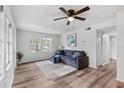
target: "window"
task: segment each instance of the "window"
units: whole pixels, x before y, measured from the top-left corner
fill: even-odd
[[[10,66],[12,62],[13,52],[13,35],[12,26],[10,22],[9,21],[8,17],[6,17],[6,28],[5,41],[6,41],[5,46],[5,52],[6,66],[6,70],[7,70],[9,66]]]
[[[41,47],[41,42],[40,38],[32,38],[30,41],[30,51],[35,52],[33,51],[37,52],[35,51],[40,51]]]
[[[50,52],[52,49],[52,39],[50,38],[43,38],[42,44],[42,48],[44,52]]]
[[[4,15],[3,11],[0,11],[0,80],[1,80],[4,74]]]

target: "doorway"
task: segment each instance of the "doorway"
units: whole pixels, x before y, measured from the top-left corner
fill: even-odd
[[[105,28],[101,29],[98,29],[97,32],[97,50],[96,48],[97,52],[97,56],[96,54],[97,58],[96,56],[97,62],[96,63],[97,67],[102,66],[100,65],[104,65],[110,62],[110,60],[117,60],[117,36],[116,27],[114,26]]]

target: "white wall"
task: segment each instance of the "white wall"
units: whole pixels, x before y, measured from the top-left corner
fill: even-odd
[[[117,69],[117,80],[122,81],[124,82],[124,11],[122,11],[118,13],[117,16],[117,24],[118,38],[118,56]]]
[[[116,21],[113,19],[97,24],[89,26],[91,27],[91,30],[87,31],[83,30],[85,29],[83,27],[82,30],[74,31],[75,32],[66,33],[61,36],[61,45],[64,46],[65,49],[71,49],[78,50],[82,50],[86,51],[89,57],[89,60],[90,66],[95,68],[97,67],[96,64],[96,30],[103,28],[110,27],[114,25],[116,25]],[[71,33],[77,33],[77,46],[75,47],[68,47],[67,44],[67,35]]]
[[[47,38],[52,38],[52,49],[53,51],[57,49],[58,49],[58,48],[60,44],[60,35],[46,34],[39,32],[35,32],[20,30],[18,28],[17,33],[17,51],[22,52],[24,55],[24,59],[23,57],[22,62],[27,62],[41,60],[48,59],[50,54],[50,52],[45,52],[45,53],[41,50],[37,52],[31,52],[30,49],[30,40],[33,38],[42,38],[47,37],[45,38],[49,37]]]

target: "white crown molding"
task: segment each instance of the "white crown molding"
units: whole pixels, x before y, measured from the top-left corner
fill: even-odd
[[[18,23],[17,30],[22,30],[35,32],[39,32],[43,33],[52,34],[60,35],[64,33],[64,32],[51,29],[43,27],[41,27],[30,24],[26,25],[28,24],[25,25],[19,24]]]

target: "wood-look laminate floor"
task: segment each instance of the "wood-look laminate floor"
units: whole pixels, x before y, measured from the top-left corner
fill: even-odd
[[[100,66],[97,70],[90,67],[77,71],[76,72],[66,76],[60,78],[56,80],[48,80],[41,72],[35,64],[35,63],[22,64],[18,66],[15,72],[15,75],[13,83],[13,88],[120,88],[124,87],[124,83],[119,82],[115,80],[116,78],[116,62],[111,61],[110,63],[103,66]]]

